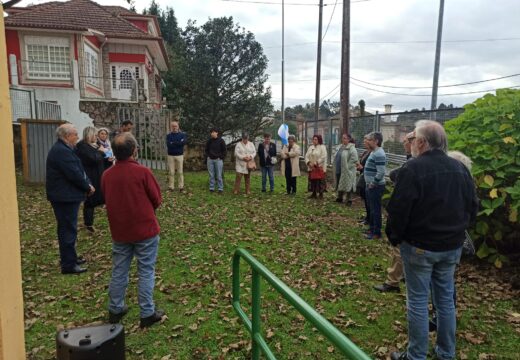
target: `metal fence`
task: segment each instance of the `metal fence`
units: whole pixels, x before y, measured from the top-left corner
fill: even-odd
[[[365,116],[351,117],[350,121],[349,132],[354,138],[358,149],[363,149],[363,136],[371,132],[376,131],[381,132],[384,140],[383,145],[384,150],[389,154],[396,155],[405,155],[404,149],[402,145],[402,140],[406,134],[414,129],[414,124],[420,120],[434,120],[440,122],[441,124],[460,115],[465,110],[462,108],[447,108],[449,109],[436,110],[432,111],[428,110],[409,112],[402,112],[367,115]],[[329,164],[341,142],[341,129],[342,125],[339,117],[330,117],[332,118],[315,121],[296,121],[298,137],[302,143],[305,151],[308,145],[312,143],[312,138],[315,133],[322,135],[324,143],[328,147]]]
[[[34,93],[30,90],[26,90],[20,89],[10,88],[10,94],[12,113],[12,122],[18,122],[18,120],[23,118],[30,119],[35,118],[34,104],[33,97]]]
[[[167,151],[165,143],[166,136],[169,130],[169,125],[171,121],[176,119],[176,114],[173,110],[165,109],[133,108],[124,107],[117,108],[117,117],[119,125],[125,120],[129,120],[133,122],[134,126],[133,132],[139,145],[138,156],[138,161],[142,164],[152,169],[163,170],[167,170]]]
[[[12,123],[18,123],[20,119],[60,120],[62,120],[61,111],[61,105],[52,102],[37,100],[34,90],[21,89],[12,87],[10,90],[10,95],[12,111]]]

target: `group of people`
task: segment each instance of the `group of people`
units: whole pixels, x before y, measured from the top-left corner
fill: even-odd
[[[109,135],[108,130],[104,129],[97,130],[90,125],[83,130],[83,138],[78,142],[78,132],[72,124],[65,124],[58,127],[56,142],[48,153],[46,167],[46,192],[56,217],[61,269],[62,274],[79,274],[88,270],[81,266],[87,262],[85,258],[78,256],[76,249],[78,212],[82,202],[84,203],[84,219],[86,229],[93,232],[94,207],[105,203],[112,239],[112,274],[109,286],[109,323],[117,323],[128,311],[128,307],[125,303],[125,295],[128,283],[130,265],[133,257],[137,258],[139,279],[138,288],[138,295],[140,310],[140,324],[142,328],[150,326],[162,319],[164,312],[155,308],[153,293],[155,278],[155,264],[157,255],[160,228],[155,213],[162,201],[160,188],[150,169],[139,164],[136,160],[138,148],[136,140],[131,133],[131,123],[124,123],[119,131],[115,133],[111,143],[107,139]]]
[[[401,278],[406,280],[409,343],[405,352],[391,354],[391,360],[425,359],[428,352],[428,305],[430,294],[436,313],[435,325],[437,336],[434,351],[438,359],[453,359],[455,355],[455,296],[454,275],[467,229],[476,216],[478,201],[469,168],[472,162],[461,153],[448,154],[446,133],[440,123],[424,120],[417,123],[415,129],[404,137],[403,143],[408,159],[401,167],[389,173],[395,188],[386,207],[387,219],[385,231],[389,241],[394,246],[387,281],[374,289],[383,292],[398,292]],[[61,268],[62,274],[77,274],[87,270],[80,266],[87,261],[76,253],[78,207],[84,202],[85,229],[93,232],[94,207],[105,204],[112,237],[112,274],[109,287],[109,322],[119,322],[128,311],[125,299],[130,265],[133,257],[137,257],[139,280],[138,284],[141,327],[147,327],[161,320],[164,312],[156,309],[153,300],[155,269],[160,229],[155,213],[162,201],[160,188],[151,171],[136,161],[138,145],[128,127],[119,129],[110,143],[108,129],[84,128],[81,142],[73,125],[65,124],[57,128],[58,139],[48,154],[46,191],[57,221]],[[383,139],[381,133],[373,132],[364,137],[365,152],[358,158],[353,138],[349,134],[342,135],[342,143],[334,158],[336,201],[351,205],[353,191],[358,191],[365,200],[366,215],[361,222],[367,225],[366,238],[374,240],[382,237],[382,196],[385,190],[386,156],[382,146]],[[262,191],[274,191],[274,167],[277,163],[277,149],[269,134],[264,134],[264,141],[256,148],[245,133],[235,147],[236,174],[233,192],[237,195],[244,177],[246,194],[250,193],[250,175],[256,166],[255,158],[258,154],[262,175]],[[320,136],[316,134],[305,156],[312,198],[322,198],[326,183],[327,151]],[[217,129],[212,129],[205,148],[210,191],[223,192],[223,163],[228,149]],[[188,136],[180,131],[178,122],[171,122],[171,132],[166,139],[170,169],[168,187],[173,190],[177,173],[179,190],[183,191],[183,150]],[[290,136],[280,152],[281,172],[285,176],[287,195],[296,194],[296,180],[300,173],[300,149],[294,136]]]

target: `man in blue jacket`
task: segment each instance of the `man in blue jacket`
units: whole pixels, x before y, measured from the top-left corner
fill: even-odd
[[[85,200],[87,195],[92,195],[95,190],[85,173],[81,161],[74,152],[75,145],[78,140],[78,132],[72,124],[64,124],[59,127],[56,132],[58,139],[49,152],[46,163],[46,187],[47,199],[51,202],[57,222],[57,231],[59,243],[61,270],[62,274],[76,274],[86,272],[85,268],[79,266],[86,261],[82,258],[77,256],[76,249],[78,211],[81,203]]]
[[[175,174],[178,173],[178,186],[180,191],[183,192],[184,190],[183,163],[183,156],[184,146],[187,142],[187,137],[185,133],[180,131],[179,123],[176,121],[172,121],[170,125],[171,131],[166,138],[168,152],[169,182],[168,186],[170,190],[174,190],[175,184]]]

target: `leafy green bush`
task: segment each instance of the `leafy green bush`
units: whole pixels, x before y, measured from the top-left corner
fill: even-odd
[[[517,255],[520,251],[520,226],[519,221],[520,199],[520,123],[520,90],[505,89],[497,91],[496,96],[488,94],[472,103],[465,106],[465,112],[458,117],[446,123],[445,127],[448,134],[450,150],[460,150],[473,160],[472,172],[477,186],[481,206],[479,211],[476,225],[472,232],[479,246],[477,255],[482,258],[486,257],[498,267],[502,267],[502,262],[507,259],[504,255]]]

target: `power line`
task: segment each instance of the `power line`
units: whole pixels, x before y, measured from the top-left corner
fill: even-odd
[[[336,0],[335,4],[333,9],[328,23],[324,34],[322,38],[322,43],[326,36],[330,25],[335,11],[338,0]]]
[[[403,96],[422,97],[429,97],[432,95],[430,94],[413,94],[399,93],[384,91],[367,87],[356,83],[355,82],[351,84],[353,84],[359,87],[372,91],[380,93],[395,95]],[[454,93],[440,94],[437,96],[452,96],[465,95],[481,93],[488,92],[496,91],[498,89],[486,89],[488,90],[484,90],[468,92]],[[510,86],[506,88],[520,88],[520,84],[515,86]]]
[[[254,4],[275,5],[281,5],[281,3],[279,2],[268,1],[252,0],[220,0],[226,2],[231,2],[249,4]],[[319,4],[313,3],[315,4],[307,3],[284,3],[285,5],[302,6],[319,6]],[[371,1],[373,0],[354,0],[349,2],[353,3],[358,3]],[[335,4],[329,3],[323,4],[323,6],[337,5],[337,0]],[[343,3],[338,3],[341,4]]]
[[[351,44],[415,44],[426,44],[435,43],[435,40],[410,40],[408,41],[351,41]],[[482,42],[512,41],[516,41],[520,40],[520,37],[510,37],[508,38],[498,38],[476,39],[463,39],[447,40],[443,40],[442,43],[459,43]],[[304,46],[311,45],[315,45],[315,42],[301,42],[303,43],[286,44],[285,47]],[[324,43],[342,43],[338,40],[330,40],[328,41],[324,41]],[[264,49],[277,48],[281,47],[281,45],[275,45],[271,46],[264,47]]]
[[[520,73],[515,74],[494,78],[476,81],[462,83],[446,85],[440,85],[437,87],[441,88],[454,87],[481,83],[493,81],[520,76]],[[351,77],[351,79],[356,81],[370,85],[387,88],[406,89],[431,89],[431,86],[399,86],[385,85],[373,83],[363,80]]]

